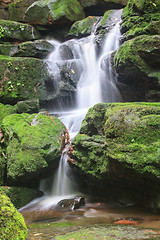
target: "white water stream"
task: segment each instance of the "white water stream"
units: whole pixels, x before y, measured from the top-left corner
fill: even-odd
[[[76,96],[75,108],[69,111],[61,112],[57,112],[51,111],[50,114],[57,114],[61,117],[58,118],[64,123],[68,130],[72,140],[79,130],[83,119],[89,108],[97,103],[104,102],[117,102],[121,101],[121,97],[119,92],[116,86],[116,77],[112,70],[110,61],[111,53],[117,49],[119,45],[119,39],[120,35],[119,24],[121,14],[121,10],[119,10],[115,19],[116,24],[107,35],[102,49],[98,58],[96,51],[96,45],[94,33],[90,36],[79,40],[71,40],[62,44],[57,41],[50,41],[55,45],[55,50],[50,55],[47,61],[51,72],[54,76],[54,84],[57,85],[60,81],[61,75],[57,64],[61,64],[63,62],[63,58],[61,57],[59,49],[63,44],[71,46],[72,52],[74,59],[80,59],[77,61],[80,61],[83,69],[81,76],[78,82]],[[78,194],[74,181],[71,181],[68,176],[70,170],[66,161],[66,152],[61,157],[58,170],[54,177],[52,189],[50,195],[46,191],[46,184],[47,184],[45,180],[41,182],[41,188],[46,194],[46,196],[42,198],[34,200],[34,201],[25,207],[41,208],[40,209],[48,208],[54,205],[58,202],[63,199],[70,198]]]

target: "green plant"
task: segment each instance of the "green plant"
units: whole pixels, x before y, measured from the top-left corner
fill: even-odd
[[[24,31],[25,30],[25,26],[23,25],[21,25],[20,28],[21,31]]]
[[[4,32],[8,31],[2,26],[0,26],[0,38],[4,37]]]
[[[12,62],[9,61],[7,64],[8,66],[9,67],[13,65]]]

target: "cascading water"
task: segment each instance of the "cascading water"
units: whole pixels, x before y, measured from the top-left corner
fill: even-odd
[[[116,85],[116,77],[111,66],[111,53],[119,47],[118,40],[120,36],[119,23],[121,14],[121,10],[118,10],[115,17],[115,24],[112,29],[108,32],[101,51],[98,58],[96,52],[96,42],[94,32],[91,36],[77,40],[70,40],[62,44],[57,41],[50,41],[55,45],[55,50],[50,55],[47,60],[50,71],[54,78],[55,89],[60,84],[61,78],[59,67],[63,64],[64,60],[60,53],[60,49],[64,44],[72,47],[72,56],[69,61],[75,60],[80,70],[82,69],[81,75],[77,85],[76,99],[74,108],[69,111],[61,112],[50,111],[50,114],[58,114],[60,119],[65,125],[69,132],[71,140],[76,135],[80,128],[81,123],[90,106],[91,108],[95,103],[106,102],[116,102],[121,101],[121,97]],[[64,152],[61,157],[58,170],[54,177],[51,194],[41,199],[35,200],[32,204],[37,206],[37,202],[41,208],[48,208],[52,206],[62,199],[71,197],[71,195],[76,195],[74,183],[68,178],[68,171],[70,170],[66,161],[66,152]],[[45,181],[42,181],[41,186],[42,191],[46,192]]]

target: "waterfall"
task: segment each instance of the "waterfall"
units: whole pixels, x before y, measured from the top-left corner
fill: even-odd
[[[104,102],[121,102],[121,97],[116,85],[116,76],[112,69],[111,62],[111,53],[119,47],[120,27],[118,17],[114,20],[117,21],[111,30],[108,32],[98,57],[97,54],[97,45],[94,33],[87,37],[77,40],[70,40],[64,43],[59,42],[54,40],[50,41],[55,47],[54,51],[49,56],[47,60],[51,75],[54,75],[54,85],[56,90],[61,82],[61,75],[60,70],[63,66],[64,62],[68,64],[76,63],[78,68],[81,73],[76,90],[76,99],[73,107],[69,110],[59,112],[50,110],[50,114],[58,115],[60,120],[64,123],[69,132],[71,140],[73,139],[78,132],[83,119],[89,108],[90,107],[97,103]],[[63,153],[59,163],[59,166],[54,177],[51,193],[39,203],[41,207],[49,207],[60,200],[76,194],[75,185],[68,177],[70,169],[66,161],[66,153]],[[68,52],[68,59],[62,50],[67,47],[68,46],[71,51]],[[41,186],[41,190],[45,191],[46,185],[46,181],[42,181]],[[117,13],[120,19],[121,10],[118,10]],[[74,75],[74,71],[72,68],[71,71]]]

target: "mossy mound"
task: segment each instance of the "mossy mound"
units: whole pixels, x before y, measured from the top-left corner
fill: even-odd
[[[4,42],[23,41],[39,39],[40,38],[40,34],[39,33],[33,26],[26,24],[12,21],[0,20],[0,27],[1,33],[0,42]]]
[[[0,226],[1,224],[0,233],[0,238],[3,239],[13,239],[17,240],[19,239],[23,239],[25,240],[27,237],[27,228],[25,224],[24,220],[22,216],[16,209],[13,205],[10,200],[4,193],[1,189],[0,192]]]
[[[34,3],[26,10],[25,15],[25,21],[31,24],[49,25],[52,24],[61,24],[68,23],[79,20],[84,18],[85,16],[83,9],[80,4],[77,0],[68,0],[70,1],[62,0],[55,0],[57,1],[49,0],[41,0],[39,1]]]
[[[62,135],[65,130],[64,126],[57,118],[41,115],[43,114],[34,114],[30,115],[26,113],[21,114],[16,114],[8,116],[3,119],[2,128],[4,134],[5,152],[7,164],[6,175],[8,183],[13,185],[14,181],[15,183],[22,186],[31,184],[36,186],[39,181],[39,178],[43,178],[47,170],[50,171],[57,166],[59,158],[61,154]]]
[[[17,101],[33,99],[37,98],[39,99],[43,99],[43,94],[45,91],[45,81],[47,81],[48,77],[49,77],[47,64],[40,60],[33,58],[19,58],[21,57],[13,58],[9,57],[0,55],[0,63],[1,67],[0,72],[0,101],[4,103],[15,104],[17,103]]]
[[[81,160],[78,156],[77,164],[82,164],[82,159],[83,159],[86,166],[86,172],[93,171],[93,175],[99,178],[103,172],[104,173],[108,171],[109,161],[123,162],[126,167],[134,170],[140,173],[147,172],[156,176],[156,177],[160,176],[159,166],[157,165],[159,161],[158,150],[160,146],[159,136],[160,132],[160,104],[144,103],[130,103],[126,104],[121,103],[119,104],[107,104],[97,105],[89,110],[82,124],[80,132],[72,142],[73,147],[75,150],[74,155],[76,158],[83,148],[93,147],[91,148],[95,151],[86,151],[88,156],[83,156]],[[99,165],[103,168],[96,171],[96,165]],[[104,156],[100,161],[99,153]],[[103,151],[99,150],[103,146]],[[78,146],[84,147],[79,149]]]
[[[159,72],[160,56],[160,36],[158,35],[149,36],[143,35],[127,41],[121,45],[114,58],[116,71],[117,71],[119,80],[132,86],[136,89],[137,93],[139,92],[139,97],[142,97],[147,100],[148,99],[153,98],[152,93],[149,93],[149,91],[154,90],[156,91],[156,102],[159,98],[160,88],[160,76]]]
[[[97,22],[99,18],[100,17],[90,16],[82,20],[75,22],[72,26],[70,30],[67,35],[68,36],[77,37],[81,37],[90,35],[94,30],[96,26]]]
[[[9,105],[5,105],[1,103],[0,104],[0,127],[3,119],[4,117],[5,119],[5,117],[14,113],[16,113],[17,109],[17,108],[18,107]]]
[[[10,199],[14,206],[18,209],[24,206],[32,200],[36,198],[37,196],[38,198],[38,193],[39,195],[40,197],[40,192],[39,194],[37,190],[36,190],[28,188],[20,187],[14,187],[2,186],[1,188],[0,186],[0,190],[4,190],[3,191]]]
[[[79,133],[72,142],[72,146],[74,150],[72,157],[75,161],[76,166],[82,170],[86,174],[97,179],[97,181],[104,182],[97,186],[103,189],[104,196],[108,191],[112,191],[118,187],[121,191],[119,198],[120,199],[122,195],[128,191],[128,194],[133,195],[131,199],[137,201],[143,196],[137,191],[141,191],[144,187],[145,194],[149,196],[148,199],[154,199],[153,195],[157,194],[156,190],[160,184],[159,178],[160,176],[160,155],[159,151],[160,147],[160,142],[159,138],[160,134],[160,103],[117,103],[113,104],[98,104],[89,110],[83,122]],[[111,195],[116,195],[117,194],[112,192]],[[152,189],[153,181],[154,183],[154,188]],[[105,191],[104,185],[107,186]]]

